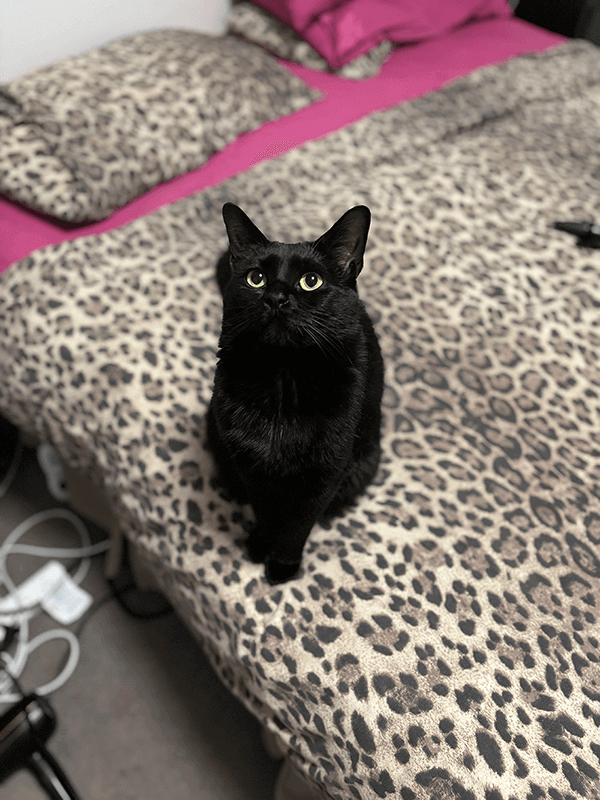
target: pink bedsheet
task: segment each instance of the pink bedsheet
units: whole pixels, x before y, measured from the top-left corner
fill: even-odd
[[[540,51],[564,43],[564,38],[516,18],[505,18],[472,23],[436,39],[395,49],[376,77],[366,81],[356,82],[286,63],[287,67],[325,95],[322,100],[287,117],[266,124],[259,129],[241,136],[199,168],[156,187],[117,211],[108,219],[85,226],[68,226],[43,218],[0,198],[0,272],[36,249],[81,236],[99,233],[122,226],[167,204],[218,183],[258,163],[345,126],[376,110],[381,110],[438,89],[447,83],[480,67],[503,61],[526,52]]]

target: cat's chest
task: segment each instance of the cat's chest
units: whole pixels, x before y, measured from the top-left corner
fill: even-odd
[[[259,383],[259,391],[262,395],[262,408],[272,416],[281,420],[296,420],[300,417],[313,416],[319,413],[323,413],[339,403],[339,392],[336,385],[323,367],[302,368],[283,366],[263,376]]]
[[[230,450],[250,464],[268,461],[270,468],[285,474],[307,460],[329,463],[333,451],[342,442],[345,453],[347,434],[355,429],[357,421],[357,395],[356,376],[351,368],[343,368],[308,352],[291,354],[287,358],[278,352],[278,361],[269,353],[256,351],[253,358],[224,358],[218,365],[213,398],[214,407],[220,421],[221,432]]]
[[[293,423],[302,418],[330,416],[340,412],[346,404],[352,389],[353,377],[352,370],[341,367],[309,351],[285,354],[260,351],[251,358],[241,357],[221,366],[225,380],[224,387],[232,400],[253,415],[258,414],[275,422],[289,421]]]
[[[269,465],[270,470],[282,474],[295,471],[300,463],[329,463],[333,447],[340,439],[341,432],[353,429],[354,420],[350,417],[347,399],[339,384],[324,371],[300,370],[282,367],[276,370],[257,369],[245,380],[236,383],[234,396],[230,395],[221,416],[224,437],[229,447],[243,463]]]

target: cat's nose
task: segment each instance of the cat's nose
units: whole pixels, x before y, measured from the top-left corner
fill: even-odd
[[[281,308],[289,304],[289,294],[282,289],[273,289],[266,295],[265,300],[268,306],[274,310]]]

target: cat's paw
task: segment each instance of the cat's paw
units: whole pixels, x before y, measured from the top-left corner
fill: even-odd
[[[263,563],[267,557],[268,553],[268,548],[265,543],[260,537],[257,530],[253,528],[246,541],[246,549],[250,560],[254,563]]]
[[[267,558],[265,562],[265,575],[269,584],[274,585],[284,583],[296,576],[300,568],[300,562],[289,563],[283,562],[273,558]]]

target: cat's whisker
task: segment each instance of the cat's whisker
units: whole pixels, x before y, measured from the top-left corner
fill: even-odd
[[[336,334],[331,328],[331,317],[318,309],[313,309],[308,323],[312,331],[320,337],[326,344],[330,350],[334,350],[341,355],[345,355],[340,345],[339,339]]]
[[[229,335],[233,338],[243,333],[252,329],[258,320],[253,315],[249,314],[247,308],[240,307],[239,309],[235,308],[229,310],[227,317],[227,330]]]
[[[337,341],[330,336],[327,330],[315,324],[315,320],[309,325],[303,325],[302,329],[319,348],[324,355],[341,364],[350,364],[351,360],[346,352],[342,349]]]
[[[316,335],[308,328],[303,328],[303,332],[307,334],[307,335],[314,343],[323,354],[327,357],[328,353],[321,343]]]

